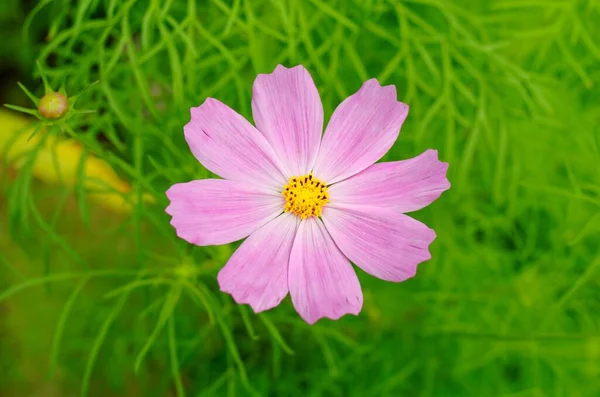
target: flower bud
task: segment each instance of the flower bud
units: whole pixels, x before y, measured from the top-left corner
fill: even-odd
[[[68,108],[68,101],[66,97],[60,93],[56,92],[52,92],[47,94],[41,98],[38,109],[42,116],[48,119],[55,119],[59,118],[65,114]]]

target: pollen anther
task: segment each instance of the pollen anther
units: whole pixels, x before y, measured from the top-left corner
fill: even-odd
[[[327,185],[309,173],[307,176],[296,176],[289,178],[288,182],[284,187],[282,191],[285,201],[284,211],[292,213],[303,219],[313,216],[321,216],[323,206],[330,202]]]

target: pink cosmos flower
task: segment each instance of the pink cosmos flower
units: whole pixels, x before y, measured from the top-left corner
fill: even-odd
[[[395,86],[381,86],[376,79],[369,80],[354,94],[341,103],[333,114],[323,135],[323,109],[319,94],[308,71],[302,65],[288,69],[278,65],[272,74],[258,74],[253,86],[252,109],[256,128],[236,112],[216,99],[208,98],[201,106],[191,109],[191,120],[184,128],[185,137],[194,155],[206,168],[225,179],[204,179],[174,185],[166,192],[171,204],[166,209],[179,237],[199,246],[227,244],[247,237],[218,274],[220,289],[232,295],[236,302],[250,305],[256,313],[275,307],[290,293],[294,307],[303,319],[311,324],[323,317],[337,319],[348,313],[356,315],[362,310],[363,297],[359,281],[350,261],[368,273],[383,280],[399,282],[414,276],[418,264],[431,258],[429,246],[436,236],[433,230],[403,213],[419,210],[437,199],[450,185],[446,177],[448,164],[438,161],[436,150],[428,150],[413,159],[375,164],[394,144],[408,112],[408,105],[397,101]]]

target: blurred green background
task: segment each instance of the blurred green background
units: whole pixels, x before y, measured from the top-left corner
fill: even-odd
[[[30,133],[11,122],[17,113],[6,110],[0,118],[0,393],[1,397],[43,396],[513,396],[600,396],[600,3],[595,0],[227,0],[185,1],[57,0],[27,1],[3,0],[0,5],[0,101],[32,108],[18,81],[40,96],[44,90],[37,60],[53,88],[64,82],[70,95],[99,80],[79,98],[78,107],[96,112],[76,115],[61,125],[49,125],[14,158],[7,155],[11,142]],[[372,76],[397,87],[399,98],[412,109],[397,143],[383,160],[401,160],[434,147],[449,165],[450,190],[431,206],[413,215],[436,230],[438,237],[431,247],[433,259],[421,265],[417,277],[400,284],[387,283],[358,272],[366,298],[362,314],[308,326],[295,313],[288,298],[274,310],[258,315],[218,291],[215,276],[235,246],[199,248],[177,239],[164,210],[167,203],[164,192],[171,184],[209,176],[188,151],[181,128],[189,119],[189,109],[210,96],[225,102],[251,120],[251,85],[257,73],[269,73],[278,65],[304,64],[314,76],[328,118],[336,105]],[[94,156],[112,167],[127,187],[105,189],[131,205],[125,210],[113,211],[102,197],[93,199],[82,168]],[[72,182],[44,177],[44,169],[61,169],[69,154],[57,155],[54,137],[76,142]]]

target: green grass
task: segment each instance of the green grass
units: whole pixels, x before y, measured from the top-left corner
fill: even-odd
[[[0,394],[8,396],[48,395],[131,396],[496,396],[527,397],[600,395],[600,63],[600,5],[594,0],[510,1],[423,0],[307,1],[244,0],[170,1],[42,1],[28,15],[15,0],[0,9],[2,56],[24,75],[29,89],[39,96],[44,88],[34,62],[38,59],[53,88],[64,82],[70,94],[100,80],[77,100],[80,107],[97,111],[69,118],[65,133],[105,160],[134,187],[129,199],[136,203],[130,216],[111,215],[86,200],[81,181],[75,189],[46,186],[32,180],[31,165],[38,151],[31,150],[15,180],[3,173],[0,207]],[[433,259],[421,265],[417,277],[401,284],[386,283],[358,272],[366,296],[362,315],[308,326],[295,314],[288,297],[278,308],[258,316],[218,291],[215,276],[235,247],[192,247],[176,237],[165,213],[165,191],[171,184],[210,176],[194,159],[184,141],[182,127],[189,119],[189,109],[209,96],[218,98],[251,120],[251,85],[257,73],[270,73],[277,64],[307,66],[319,88],[327,118],[341,101],[372,76],[397,87],[400,99],[411,107],[399,140],[384,160],[402,160],[434,147],[449,164],[450,189],[435,204],[413,215],[435,229],[438,237],[432,248]],[[12,90],[2,94],[2,101],[27,106],[27,96]],[[142,204],[141,194],[152,194],[157,204]],[[3,86],[17,86],[11,77]]]

